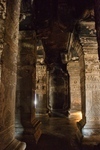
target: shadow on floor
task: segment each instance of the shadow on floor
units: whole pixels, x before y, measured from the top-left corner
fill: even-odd
[[[68,139],[63,138],[52,135],[50,135],[42,134],[42,135],[39,141],[38,142],[37,146],[37,150],[72,150],[72,149],[69,143]]]
[[[93,144],[87,145],[82,145],[82,143],[78,143],[76,138],[75,140],[74,138],[74,142],[72,139],[71,142],[69,137],[66,137],[68,138],[62,137],[55,135],[42,134],[42,135],[37,144],[36,149],[37,150],[100,150],[100,144],[96,145],[91,145]]]
[[[47,116],[40,116],[36,117],[42,122],[41,129],[42,130],[42,134],[37,144],[36,149],[37,150],[100,150],[100,144],[95,145],[87,143],[86,144],[82,143],[82,137],[83,137],[79,130],[77,126],[77,123],[80,119],[81,121],[81,113],[79,112],[72,112],[68,118],[52,117],[51,118]]]

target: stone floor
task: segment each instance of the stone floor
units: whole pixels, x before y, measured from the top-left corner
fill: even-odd
[[[79,131],[77,127],[76,122],[78,122],[81,118],[81,113],[79,112],[71,112],[70,116],[68,118],[64,117],[48,117],[48,114],[47,116],[39,115],[35,116],[43,123],[41,125],[42,135],[39,140],[37,144],[37,150],[79,150],[81,149],[81,145],[79,144],[82,137],[82,136]]]
[[[83,137],[79,130],[78,130],[76,122],[77,123],[81,118],[81,113],[79,112],[71,112],[69,117],[68,118],[64,117],[50,117],[47,115],[36,115],[36,118],[40,120],[42,122],[41,126],[42,134],[37,144],[36,150],[100,150],[100,146],[99,144],[97,145],[87,142],[86,143],[86,138],[82,144],[83,138]]]

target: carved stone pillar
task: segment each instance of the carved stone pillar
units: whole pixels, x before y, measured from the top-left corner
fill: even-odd
[[[83,133],[86,134],[88,134],[85,129],[88,129],[90,135],[95,133],[93,132],[98,129],[100,130],[100,99],[99,101],[100,93],[100,73],[98,57],[97,45],[96,34],[95,27],[95,23],[93,22],[81,22],[80,27],[80,39],[83,49],[84,54],[85,68],[85,106],[86,124],[83,129]],[[84,28],[87,32],[87,34],[84,34],[83,32]]]
[[[48,103],[49,107],[50,115],[53,116],[68,116],[69,104],[70,103],[69,100],[70,102],[69,95],[69,77],[67,73],[65,74],[58,66],[54,66],[52,70],[50,70],[49,81],[49,105]]]
[[[0,63],[0,84],[1,82],[1,61]],[[0,52],[0,62],[1,60],[1,53],[3,52]]]
[[[47,108],[49,113],[50,108],[49,103],[49,92],[50,88],[49,83],[50,76],[49,69],[47,69]]]
[[[4,26],[4,20],[3,19],[1,20],[0,18],[0,84],[1,82],[1,66],[2,62],[1,58],[2,58],[3,44],[4,40],[3,42],[4,38],[4,33],[3,35],[4,29],[1,27]],[[2,23],[1,24],[1,22],[2,22]]]
[[[78,122],[77,123],[78,126],[80,130],[81,130],[83,126],[84,126],[86,122],[85,109],[85,66],[84,59],[84,55],[81,43],[80,42],[76,35],[76,32],[75,34],[74,32],[73,37],[72,45],[71,45],[73,50],[77,53],[77,57],[76,58],[80,59],[78,60],[79,66],[79,72],[77,72],[79,76],[79,79],[78,78],[80,88],[80,93],[81,103],[80,101],[81,107],[80,106],[82,114],[82,119]],[[73,61],[73,56],[72,59]],[[80,82],[79,80],[80,79]]]
[[[97,34],[98,47],[99,61],[100,59],[100,1],[98,0],[94,0],[94,5],[95,3],[94,7],[95,17],[95,21],[97,33],[96,36]]]
[[[70,98],[71,100],[70,104],[71,102],[70,107],[70,111],[72,111],[77,110],[77,111],[81,110],[81,98],[80,83],[80,70],[79,61],[70,61],[67,66],[68,71],[70,76]]]
[[[20,138],[23,140],[27,143],[27,148],[30,149],[32,149],[28,147],[34,147],[36,142],[37,142],[40,137],[41,133],[40,127],[40,123],[39,121],[35,119],[35,108],[34,106],[35,96],[36,70],[36,40],[35,40],[36,38],[34,33],[36,32],[32,31],[20,31],[19,38],[19,47],[18,66],[17,92],[16,105],[17,103],[16,110],[16,136],[19,140]],[[29,146],[32,145],[34,146]]]
[[[47,69],[45,64],[43,64],[37,63],[36,66],[36,84],[35,99],[35,110],[36,114],[47,114]]]
[[[39,40],[37,41],[36,56],[37,56],[36,59],[36,83],[35,98],[35,111],[37,115],[41,114],[45,114],[46,116],[47,112],[47,67],[44,61],[45,57],[45,53],[43,45],[41,40]]]
[[[15,108],[16,82],[17,63],[18,47],[18,40],[19,24],[20,6],[20,0],[9,0],[11,1],[7,1],[7,7],[6,5],[7,11],[7,15],[5,23],[5,35],[4,39],[5,41],[3,49],[1,70],[1,74],[0,93],[0,149],[3,150],[24,150],[26,146],[25,143],[19,142],[19,141],[15,139]],[[5,10],[6,1],[2,1],[2,0],[0,2],[0,29],[2,32],[1,34],[0,32],[0,36],[2,36],[4,29],[4,23],[3,19],[4,19],[5,12],[3,13]],[[2,38],[2,42],[3,44],[3,40]]]
[[[1,82],[1,64],[2,62],[1,57],[3,49],[4,37],[4,30],[5,30],[4,26],[5,22],[6,8],[6,2],[4,2],[2,1],[4,0],[0,1],[0,84]]]

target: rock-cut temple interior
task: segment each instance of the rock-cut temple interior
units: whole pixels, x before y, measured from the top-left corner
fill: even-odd
[[[25,0],[0,0],[0,150],[100,150],[100,0]]]

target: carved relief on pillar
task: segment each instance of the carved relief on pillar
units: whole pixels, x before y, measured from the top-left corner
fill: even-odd
[[[1,57],[3,49],[4,35],[4,22],[6,10],[6,2],[5,2],[1,0],[0,1],[0,129],[2,125],[3,126],[4,126],[3,121],[3,117],[1,116],[3,116],[4,102],[4,97],[3,92],[4,94],[4,88],[2,83],[1,85]]]
[[[37,63],[36,66],[36,83],[35,98],[35,112],[37,113],[46,114],[47,112],[47,68],[45,64],[41,64]]]
[[[37,94],[41,93],[42,94],[46,94],[46,65],[42,65],[38,64],[36,66],[36,92]]]
[[[87,120],[92,121],[94,120],[95,122],[95,118],[99,118],[97,119],[99,122],[100,118],[99,120],[100,113],[99,109],[100,107],[100,103],[99,98],[100,94],[99,90],[100,92],[100,70],[97,71],[89,73],[86,74],[86,99],[87,97],[86,106],[87,104],[86,108]]]
[[[80,110],[81,108],[81,99],[80,84],[80,70],[79,61],[72,61],[70,62],[69,62],[67,67],[70,77],[70,90],[71,104],[71,110]]]
[[[82,44],[81,44],[79,39],[75,38],[78,36],[74,36],[74,39],[72,45],[73,47],[76,51],[78,55],[79,59],[80,74],[80,91],[81,97],[80,95],[81,99],[81,105],[82,117],[82,121],[81,119],[78,123],[79,128],[82,128],[84,126],[85,122],[85,68],[84,57],[84,53],[82,48]],[[81,28],[78,29],[81,30]]]
[[[91,126],[92,124],[92,127],[94,123],[95,127],[97,126],[95,125],[99,125],[100,119],[100,103],[99,96],[100,98],[100,94],[99,90],[100,92],[100,87],[95,91],[93,91],[92,87],[88,92],[87,94],[88,100],[86,103],[88,109],[86,110],[87,120],[88,124]]]
[[[1,129],[4,125],[3,121],[3,117],[4,103],[4,89],[3,84],[0,83],[0,131]]]
[[[1,53],[0,55],[0,84],[1,82]]]
[[[6,1],[2,0],[0,0],[0,83],[1,81],[1,57],[3,49],[4,35],[4,30],[5,30],[4,26],[6,11]]]
[[[96,25],[97,35],[96,33],[97,37],[98,45],[98,49],[99,61],[100,59],[100,1],[98,0],[94,0],[94,5],[95,19],[95,25],[96,23],[95,27]]]
[[[98,46],[96,37],[95,22],[86,22],[82,21],[80,25],[81,26],[80,37],[80,41],[82,45],[84,54],[85,70],[85,91],[86,109],[85,107],[86,113],[86,125],[88,125],[92,127],[92,129],[94,124],[96,128],[97,123],[98,125],[100,121],[99,117],[100,115],[100,104],[99,100],[100,92],[99,93],[100,89],[100,66],[98,58],[98,50],[97,52]],[[84,34],[84,30],[88,31],[87,32],[87,34]]]
[[[4,30],[5,32],[4,24],[5,20],[6,8],[6,1],[0,0],[0,130],[2,126],[3,128],[4,124],[3,121],[3,117],[4,103],[4,87],[2,83],[1,82],[1,65],[2,61],[1,63],[1,57],[2,53],[4,46],[3,48],[4,40]]]
[[[5,19],[6,11],[6,1],[4,0],[0,0],[0,18]]]
[[[1,67],[2,68],[1,71],[2,71],[1,76],[0,90],[1,94],[0,103],[0,123],[2,123],[0,127],[0,149],[2,150],[7,149],[20,149],[24,150],[26,146],[26,144],[20,142],[15,139],[15,125],[14,127],[15,121],[15,103],[16,85],[16,78],[17,64],[18,44],[18,36],[19,26],[18,26],[20,11],[20,0],[13,0],[7,1],[7,11],[6,20],[4,20],[5,18],[6,6],[6,1],[4,0],[2,1],[0,1],[0,43],[0,51],[3,51],[2,58],[0,59],[3,59]],[[14,12],[16,11],[17,13]],[[4,48],[3,46],[4,43]],[[5,40],[5,44],[4,42]]]
[[[37,56],[36,59],[36,82],[35,97],[35,110],[36,114],[47,114],[47,67],[44,61],[45,57],[45,53],[42,41],[41,40],[37,40],[37,44],[36,55]]]

